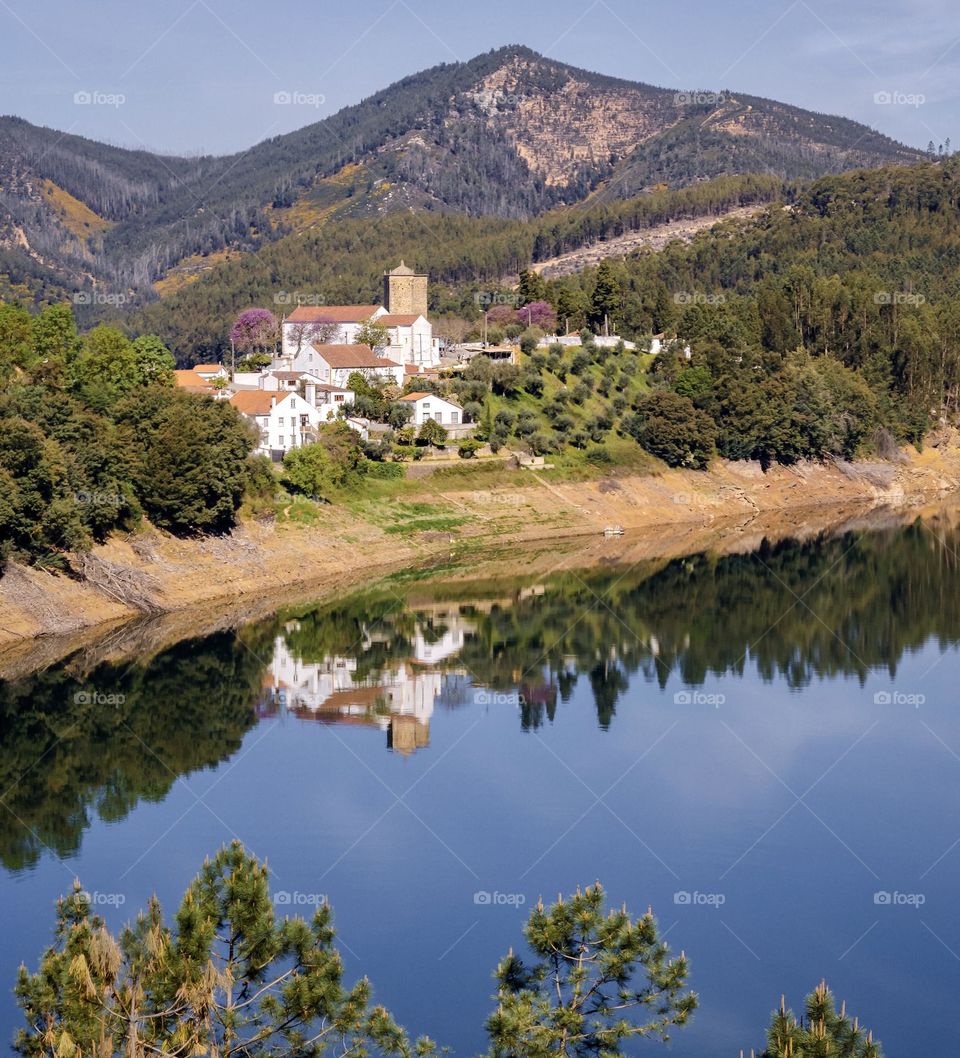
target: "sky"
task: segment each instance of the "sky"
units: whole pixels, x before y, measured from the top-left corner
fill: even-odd
[[[0,0],[0,113],[123,146],[186,154],[235,152],[328,116],[401,78],[442,62],[458,62],[509,43],[522,43],[554,59],[607,74],[679,90],[731,91],[764,96],[813,110],[854,118],[916,148],[960,139],[960,7],[955,0],[740,0],[734,4],[703,0],[672,0],[671,4],[617,0],[486,0],[477,4],[449,0],[270,0],[33,0]]]

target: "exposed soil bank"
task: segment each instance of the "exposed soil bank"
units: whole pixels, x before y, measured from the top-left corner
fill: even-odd
[[[766,537],[801,535],[842,527],[880,507],[898,522],[960,490],[960,439],[952,432],[896,463],[806,464],[763,471],[757,464],[719,462],[707,473],[667,471],[659,475],[612,475],[587,481],[553,482],[532,472],[522,487],[438,493],[427,497],[465,520],[458,533],[391,534],[338,508],[326,508],[316,526],[248,522],[227,538],[181,541],[153,529],[97,547],[92,554],[104,576],[86,583],[14,565],[0,581],[0,676],[47,664],[96,639],[100,658],[129,653],[138,643],[145,654],[171,640],[214,630],[273,612],[284,603],[326,597],[397,570],[463,557],[463,575],[478,572],[529,572],[541,567],[672,557],[700,550],[745,550]],[[621,524],[628,532],[616,540],[602,540],[602,529],[610,524]],[[507,547],[524,553],[513,562]]]

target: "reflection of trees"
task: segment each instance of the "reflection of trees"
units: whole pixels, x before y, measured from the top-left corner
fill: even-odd
[[[102,665],[85,677],[71,675],[67,667],[44,671],[12,683],[0,683],[0,789],[5,790],[0,807],[0,861],[16,870],[36,862],[45,846],[64,856],[76,851],[93,814],[106,821],[122,820],[140,800],[161,801],[180,774],[215,764],[237,749],[255,719],[253,707],[265,664],[255,633],[247,631],[242,637],[229,633],[179,644],[142,666]],[[90,700],[93,695],[116,696],[100,703]],[[122,704],[112,704],[122,695]]]
[[[763,547],[754,554],[719,558],[703,555],[624,571],[614,568],[555,577],[541,594],[494,586],[499,602],[461,604],[473,627],[460,654],[441,664],[450,672],[441,701],[448,709],[472,700],[466,680],[519,696],[521,728],[532,731],[554,719],[559,702],[568,702],[580,677],[588,678],[601,727],[609,728],[632,677],[664,686],[671,676],[697,686],[712,674],[741,673],[750,666],[765,680],[781,679],[796,689],[816,678],[851,674],[863,681],[872,667],[896,672],[900,656],[934,638],[944,647],[960,641],[960,574],[955,557],[956,534],[943,545],[919,524],[906,530]],[[32,864],[45,844],[62,855],[74,852],[93,814],[107,821],[123,818],[140,799],[160,800],[180,774],[216,763],[235,750],[254,720],[254,703],[279,630],[292,653],[307,664],[338,656],[357,659],[356,680],[371,683],[409,657],[417,632],[436,643],[442,635],[442,621],[432,622],[429,608],[405,608],[393,592],[370,592],[300,613],[286,625],[276,620],[173,647],[141,666],[102,665],[86,678],[71,675],[68,666],[0,686],[0,800],[0,859],[12,869]],[[83,703],[76,694],[124,695],[121,706]]]
[[[816,677],[854,675],[863,683],[870,669],[887,668],[894,675],[901,656],[934,637],[944,646],[960,640],[960,573],[957,568],[955,535],[943,545],[929,529],[916,525],[905,530],[762,547],[753,554],[720,558],[702,555],[677,560],[654,570],[640,568],[626,576],[618,570],[559,576],[544,594],[518,599],[513,606],[478,615],[477,636],[467,642],[461,658],[469,671],[495,689],[506,691],[535,678],[555,683],[564,702],[582,673],[589,677],[601,726],[607,727],[633,673],[664,686],[672,675],[697,686],[712,674],[741,673],[750,665],[764,680],[783,679],[791,689],[803,687]],[[536,726],[542,718],[535,708],[522,715],[523,727]]]

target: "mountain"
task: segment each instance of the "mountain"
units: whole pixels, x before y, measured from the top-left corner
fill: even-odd
[[[724,174],[767,173],[790,181],[853,168],[913,162],[923,155],[853,121],[824,116],[765,99],[731,93],[680,92],[590,73],[513,45],[463,63],[441,65],[412,76],[324,120],[231,156],[182,158],[121,149],[10,118],[0,118],[0,276],[0,294],[47,300],[80,289],[90,310],[151,300],[174,266],[186,280],[227,256],[251,251],[290,232],[325,224],[332,218],[376,216],[407,210],[526,220],[558,206],[635,196],[663,186],[676,189]]]

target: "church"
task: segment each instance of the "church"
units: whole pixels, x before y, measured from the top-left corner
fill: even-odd
[[[428,316],[428,275],[416,273],[401,260],[400,265],[383,275],[383,302],[378,305],[355,305],[299,306],[282,321],[282,353],[275,367],[286,370],[311,371],[317,367],[322,344],[347,345],[356,343],[358,333],[365,324],[374,322],[386,329],[386,342],[373,350],[392,367],[401,365],[407,375],[437,367],[440,360],[440,343],[433,335],[433,328]]]

